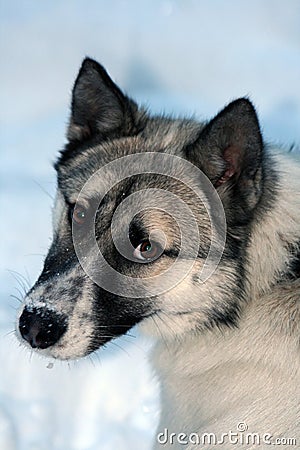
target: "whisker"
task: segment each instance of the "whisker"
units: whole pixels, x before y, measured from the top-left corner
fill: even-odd
[[[26,274],[28,287],[30,288],[32,285],[32,284],[28,270],[25,266],[24,269]]]
[[[27,292],[25,291],[22,292],[19,288],[15,286],[14,289],[15,290],[16,290],[20,297],[23,298],[24,298],[24,295],[25,297]]]
[[[125,334],[127,335],[124,335],[135,339],[136,339],[136,336],[128,333]]]
[[[9,307],[15,311],[15,312],[18,311],[19,308],[15,306],[10,304]]]
[[[161,331],[154,317],[154,316],[160,318],[160,317],[156,312],[150,316],[152,319],[162,339],[162,340],[165,344],[167,349],[169,350],[169,347],[166,340]],[[165,322],[161,319],[163,322],[163,323]]]
[[[15,334],[15,330],[12,330],[4,334],[4,337],[11,336],[9,335],[14,335]]]
[[[19,278],[21,282],[22,281],[28,285],[28,289],[30,286],[30,281],[22,274],[21,273],[11,269],[6,269],[13,275],[14,275]]]
[[[88,360],[93,366],[95,369],[95,364],[92,357],[90,356],[92,355],[88,355],[88,359],[87,357]]]
[[[21,304],[23,303],[21,299],[15,295],[14,294],[10,294],[10,297],[16,300]]]
[[[127,340],[127,338],[126,340],[127,334],[122,336],[122,340],[132,346],[132,345],[136,348],[145,353],[146,353],[144,348],[140,345],[138,345],[138,343],[131,340]],[[132,336],[130,337],[134,337],[136,336]]]
[[[89,355],[88,354],[88,359],[91,364],[92,364],[93,368],[94,368],[98,367],[96,366],[96,362],[101,364],[102,364],[102,362],[100,358],[98,353],[93,353]],[[94,360],[97,359],[97,361]]]
[[[101,364],[102,364],[102,362],[101,357],[99,352],[95,352],[93,355],[98,359]]]
[[[28,284],[28,288],[26,285],[28,282],[21,274],[13,270],[7,269],[7,270],[18,284],[19,286],[25,294],[27,294],[26,293],[30,286]],[[25,282],[26,280],[26,284]]]
[[[123,351],[129,358],[130,356],[130,354],[120,345],[113,341],[111,341],[111,344],[117,347]]]
[[[179,344],[180,342],[180,338],[177,334],[176,332],[175,334],[173,329],[172,331],[171,324],[167,321],[163,321],[165,325],[169,327],[169,328],[172,332],[175,339]],[[171,315],[168,315],[168,320],[170,320],[169,319],[174,321],[175,319],[175,317]]]

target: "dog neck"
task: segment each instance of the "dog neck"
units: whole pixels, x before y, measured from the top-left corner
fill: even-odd
[[[298,357],[299,345],[298,341],[299,331],[297,304],[299,298],[300,280],[295,280],[288,285],[279,284],[267,295],[262,298],[257,298],[249,304],[236,329],[209,330],[201,335],[190,335],[180,342],[168,343],[160,342],[153,350],[152,360],[161,382],[161,393],[163,405],[159,430],[168,427],[169,431],[202,432],[222,433],[231,430],[236,431],[237,424],[242,421],[246,422],[251,432],[289,435],[293,430],[294,419],[299,411],[298,399],[290,393],[299,378],[299,367],[295,362]]]
[[[262,215],[262,219],[256,221],[252,228],[248,252],[249,269],[248,274],[248,291],[251,298],[260,296],[270,291],[274,285],[288,279],[294,279],[300,276],[300,181],[300,167],[291,155],[275,153],[272,157],[274,160],[277,180],[276,187],[272,186],[272,180],[270,176],[266,181],[267,185],[265,189],[276,190],[273,204],[260,213]],[[262,201],[261,211],[264,209],[264,198]]]
[[[291,393],[299,378],[299,368],[295,362],[298,358],[299,346],[299,309],[298,305],[300,288],[299,267],[300,220],[300,170],[290,157],[275,155],[278,165],[278,187],[275,200],[270,208],[264,208],[262,198],[261,218],[252,230],[248,251],[248,259],[250,266],[248,274],[248,298],[252,300],[247,303],[237,328],[210,329],[200,334],[196,333],[187,335],[182,339],[166,342],[159,340],[153,350],[152,361],[161,382],[161,394],[163,406],[158,432],[167,427],[169,431],[221,433],[236,429],[237,424],[245,420],[251,432],[289,435],[294,432],[294,419],[299,412],[298,400]],[[243,445],[234,448],[245,448]]]

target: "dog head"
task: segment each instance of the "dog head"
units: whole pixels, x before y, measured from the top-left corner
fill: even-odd
[[[67,134],[68,142],[55,165],[57,173],[57,194],[53,212],[53,240],[39,278],[27,295],[18,320],[17,332],[22,340],[43,354],[62,359],[71,359],[86,355],[115,337],[125,333],[136,324],[142,322],[154,333],[171,338],[217,326],[235,326],[243,305],[245,266],[245,249],[254,216],[257,212],[264,187],[263,144],[255,109],[247,99],[240,99],[231,103],[209,122],[201,124],[193,120],[151,116],[121,91],[97,62],[87,58],[83,63],[73,89],[70,121]]]

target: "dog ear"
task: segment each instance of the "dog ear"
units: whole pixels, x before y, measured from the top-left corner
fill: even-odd
[[[73,88],[71,107],[71,117],[68,129],[67,136],[69,141],[81,141],[97,134],[101,135],[120,136],[128,134],[133,126],[134,114],[137,110],[137,106],[133,101],[126,97],[109,76],[105,69],[98,63],[92,59],[86,58],[83,62]]]
[[[185,157],[200,168],[208,177],[217,189],[221,198],[226,197],[232,201],[232,197],[236,197],[240,203],[244,203],[243,207],[252,208],[257,204],[261,191],[262,165],[262,157],[263,143],[257,115],[252,103],[245,97],[232,102],[226,107],[204,127],[195,143],[185,148]]]

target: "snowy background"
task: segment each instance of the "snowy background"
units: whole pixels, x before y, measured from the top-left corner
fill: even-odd
[[[14,271],[21,273],[31,284],[37,277],[51,238],[51,198],[55,191],[55,175],[51,165],[63,144],[72,84],[83,57],[88,54],[103,63],[120,86],[140,102],[146,103],[154,112],[194,113],[200,118],[206,118],[216,113],[225,103],[238,96],[249,95],[256,104],[266,138],[287,145],[300,142],[300,2],[296,0],[221,0],[203,1],[181,0],[41,1],[0,0],[1,58],[1,142],[1,205],[0,352],[0,450],[149,450],[159,415],[157,385],[147,362],[149,343],[133,329],[130,336],[118,340],[89,359],[70,364],[55,362],[51,369],[47,362],[21,348],[12,333],[18,301],[9,295],[22,296],[22,288]]]

